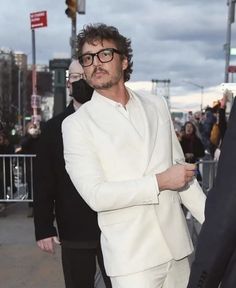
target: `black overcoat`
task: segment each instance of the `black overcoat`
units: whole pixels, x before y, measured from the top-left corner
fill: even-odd
[[[234,101],[229,120],[227,129],[223,141],[216,179],[213,187],[209,192],[206,203],[205,215],[206,219],[202,227],[198,240],[195,260],[192,266],[188,288],[218,288],[219,283],[222,281],[221,288],[236,288],[236,101]]]
[[[65,164],[63,154],[63,143],[61,129],[62,122],[66,117],[74,112],[73,102],[71,102],[64,112],[49,120],[43,128],[38,147],[35,169],[36,179],[34,195],[34,212],[35,232],[36,240],[47,238],[59,234],[60,240],[78,242],[99,242],[100,232],[97,222],[97,214],[91,210],[81,197],[73,185],[65,169]],[[57,228],[54,222],[54,214],[56,218]]]

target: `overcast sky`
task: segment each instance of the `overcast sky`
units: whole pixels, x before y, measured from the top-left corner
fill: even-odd
[[[173,106],[178,105],[179,99],[186,96],[185,107],[195,109],[199,102],[200,88],[186,82],[190,81],[204,87],[204,104],[208,103],[208,92],[218,85],[224,81],[225,56],[223,46],[226,40],[227,14],[227,0],[143,0],[86,0],[86,15],[78,15],[77,22],[77,31],[81,29],[84,24],[100,22],[115,26],[119,29],[121,33],[130,38],[132,42],[133,51],[134,71],[130,81],[149,81],[149,88],[151,79],[171,79],[170,94],[172,98]],[[48,27],[36,29],[36,60],[38,64],[48,64],[48,60],[59,55],[70,57],[69,39],[71,31],[70,19],[65,14],[66,5],[64,0],[20,0],[8,1],[0,0],[0,47],[6,47],[16,51],[22,51],[28,55],[28,63],[32,62],[31,47],[30,13],[45,10],[48,14]],[[232,47],[236,47],[235,30],[236,24],[232,26]],[[191,100],[186,98],[190,94],[194,96]]]

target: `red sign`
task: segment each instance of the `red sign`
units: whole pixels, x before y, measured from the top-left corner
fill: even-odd
[[[228,72],[231,73],[236,73],[236,66],[228,66]]]
[[[38,12],[30,13],[31,29],[46,27],[47,25],[47,11],[42,11]]]

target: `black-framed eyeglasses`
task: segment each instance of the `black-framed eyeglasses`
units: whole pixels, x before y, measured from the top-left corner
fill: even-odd
[[[86,53],[82,55],[78,58],[80,63],[83,67],[87,67],[92,65],[94,61],[94,57],[97,56],[97,57],[101,63],[106,63],[112,61],[114,57],[114,53],[116,53],[120,55],[122,54],[120,51],[114,48],[106,48],[101,50],[96,53]]]
[[[84,78],[84,75],[80,73],[70,73],[68,77],[68,80],[72,82],[77,81]]]

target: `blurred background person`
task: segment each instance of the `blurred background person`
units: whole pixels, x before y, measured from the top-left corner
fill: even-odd
[[[201,120],[199,124],[199,131],[201,135],[201,139],[205,149],[205,153],[213,157],[213,153],[212,145],[210,139],[211,131],[213,126],[216,121],[216,117],[214,114],[213,108],[209,106],[205,109],[204,115],[203,113]]]
[[[211,132],[210,137],[210,141],[211,141],[214,158],[215,160],[219,160],[220,150],[221,146],[227,127],[226,109],[226,105],[230,98],[232,93],[231,91],[226,89],[221,100],[216,101],[213,106],[213,110],[215,114],[216,118],[216,121],[213,126]]]
[[[205,155],[204,151],[204,147],[200,139],[197,135],[196,133],[196,129],[195,125],[191,122],[187,121],[184,126],[183,128],[183,132],[180,139],[180,143],[184,153],[185,159],[186,162],[190,163],[194,163],[196,162]]]

